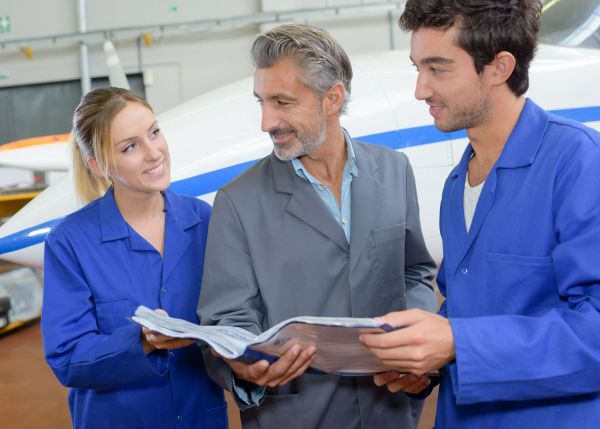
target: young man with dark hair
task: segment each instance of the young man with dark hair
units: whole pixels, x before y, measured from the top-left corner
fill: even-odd
[[[441,381],[436,428],[600,428],[600,266],[600,136],[597,131],[546,112],[523,95],[528,87],[528,68],[535,52],[541,3],[533,0],[409,0],[400,21],[401,28],[412,32],[411,57],[418,71],[415,97],[426,102],[438,130],[451,131],[466,128],[470,144],[446,182],[442,196],[440,225],[445,256],[438,275],[439,289],[446,298],[438,315],[412,310],[387,314],[382,320],[405,329],[382,335],[365,335],[363,341],[382,359],[401,370],[421,375],[441,368]],[[394,391],[410,389],[411,380],[391,372],[374,377],[376,383]]]

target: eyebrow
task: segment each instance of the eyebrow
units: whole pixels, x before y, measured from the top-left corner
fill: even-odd
[[[268,96],[270,97],[265,97],[269,100],[283,99],[286,100],[294,100],[295,98],[285,94],[281,93],[277,93],[272,95]],[[259,94],[254,91],[253,93],[255,97],[256,98],[262,100],[264,99]]]
[[[435,56],[431,57],[427,57],[421,60],[420,63],[421,65],[440,64],[451,64],[455,63],[455,61],[451,59],[443,57]],[[411,61],[416,64],[416,63],[411,56]]]
[[[117,146],[123,143],[137,139],[136,135],[131,137],[129,137],[115,143],[114,146]],[[157,127],[158,125],[158,121],[156,120],[150,125],[151,126],[147,129],[150,130]]]

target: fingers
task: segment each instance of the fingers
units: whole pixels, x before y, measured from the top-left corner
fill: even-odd
[[[277,381],[278,385],[282,385],[286,384],[292,380],[303,375],[310,366],[315,356],[317,351],[316,347],[311,347],[308,349],[303,351],[298,357],[294,363],[289,369],[286,373],[285,377]]]
[[[191,339],[173,338],[150,330],[144,327],[142,330],[142,334],[146,342],[154,348],[156,349],[169,350],[185,347],[195,343],[196,341]]]
[[[417,322],[423,318],[426,313],[419,309],[408,309],[410,310],[391,312],[383,316],[375,318],[378,321],[387,324],[393,327],[398,328],[409,326]]]
[[[380,322],[398,328],[392,332],[382,333],[364,334],[359,337],[360,341],[373,352],[377,349],[395,348],[411,344],[415,342],[415,330],[410,328],[420,321],[430,316],[429,314],[418,309],[411,309],[409,310],[389,313],[384,316],[376,318]]]
[[[294,372],[304,363],[301,357],[303,355],[302,350],[300,345],[296,344],[286,351],[286,353],[270,366],[263,381],[267,386],[272,387],[279,385],[281,381],[289,377],[292,371]],[[298,365],[294,364],[298,363]]]
[[[419,393],[429,386],[431,381],[428,375],[421,375],[393,372],[388,372],[386,373],[378,374],[374,376],[374,381],[377,386],[385,386],[390,392],[395,393],[401,391],[408,393],[416,394]]]
[[[405,376],[407,374],[400,373],[396,371],[389,371],[387,372],[374,375],[374,383],[378,386],[383,386]]]
[[[247,380],[259,385],[265,385],[263,381],[268,372],[270,368],[269,362],[265,360],[261,360],[252,364],[246,364],[245,373],[243,377]]]
[[[316,347],[310,347],[306,350],[302,350],[300,345],[294,345],[282,356],[275,362],[271,364],[265,360],[261,360],[252,364],[242,362],[233,360],[224,359],[225,362],[229,364],[236,376],[257,385],[264,386],[275,387],[286,383],[303,374],[310,365],[316,353]]]
[[[229,365],[231,369],[237,377],[255,384],[259,384],[257,382],[265,373],[269,366],[269,362],[265,360],[261,360],[254,363],[248,363],[240,361],[228,359],[223,357],[212,349],[211,348],[212,354],[220,358]]]
[[[428,387],[431,381],[427,375],[423,375],[421,376],[413,374],[409,374],[404,377],[392,382],[387,385],[388,390],[393,393],[401,391],[408,393],[417,394],[421,392]]]
[[[388,385],[388,389],[392,392],[397,388],[403,391],[407,393],[416,394],[420,393],[424,390],[431,384],[431,380],[427,374],[418,376],[413,374],[411,375],[418,378],[414,383],[410,385],[398,386],[393,383],[389,386]]]
[[[195,343],[196,342],[195,340],[187,339],[170,339],[163,343],[162,345],[162,349],[172,350],[187,347]]]
[[[388,341],[393,342],[397,344],[397,345],[386,348],[369,347],[371,352],[374,354],[387,365],[395,364],[396,365],[402,362],[406,363],[411,362],[417,362],[422,360],[424,352],[422,347],[414,346],[411,344],[400,343],[404,340],[397,341],[397,340],[393,338]]]
[[[413,340],[412,336],[413,334],[411,328],[405,328],[386,333],[382,333],[364,334],[360,335],[359,340],[375,354],[377,350],[400,347],[406,345],[411,344]]]
[[[185,347],[195,343],[195,340],[170,337],[151,330],[143,326],[142,331],[143,348],[147,355],[150,352],[154,349],[170,350]],[[168,316],[168,313],[162,309],[154,309],[155,312],[163,315]]]

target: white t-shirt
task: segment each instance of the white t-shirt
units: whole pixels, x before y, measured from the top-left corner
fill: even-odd
[[[465,180],[464,199],[463,203],[464,207],[464,214],[466,227],[468,232],[470,228],[480,194],[485,182],[485,181],[474,187],[471,187],[468,182],[468,173]]]

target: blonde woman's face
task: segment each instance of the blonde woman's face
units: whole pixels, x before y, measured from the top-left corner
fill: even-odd
[[[124,193],[152,193],[165,190],[170,184],[170,158],[166,141],[159,128],[154,113],[142,104],[131,102],[116,115],[111,124],[111,137],[114,154],[114,163],[109,170],[115,192]]]

